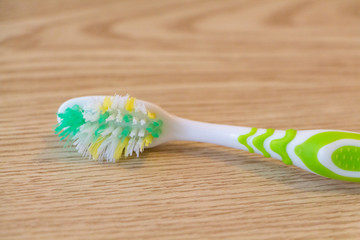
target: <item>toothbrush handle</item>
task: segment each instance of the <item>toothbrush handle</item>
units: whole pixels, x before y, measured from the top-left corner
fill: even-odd
[[[351,132],[336,130],[308,130],[298,131],[291,129],[285,131],[281,130],[251,128],[205,123],[178,118],[175,130],[177,140],[197,141],[211,143],[240,149],[264,155],[266,157],[272,157],[283,161],[285,164],[292,165],[292,164],[310,172],[329,178],[355,182],[360,182],[360,133]]]

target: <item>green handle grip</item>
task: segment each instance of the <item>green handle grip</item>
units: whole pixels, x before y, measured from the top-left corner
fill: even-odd
[[[285,163],[290,165],[293,164],[307,171],[329,178],[347,181],[360,182],[360,133],[335,130],[310,130],[298,131],[291,129],[284,131],[269,129],[260,129],[252,128],[250,132],[239,136],[238,141],[251,152],[256,152],[262,154],[266,157],[273,157],[281,160]]]

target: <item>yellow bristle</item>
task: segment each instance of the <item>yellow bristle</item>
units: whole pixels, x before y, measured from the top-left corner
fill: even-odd
[[[135,98],[131,97],[132,98],[128,98],[126,103],[125,108],[127,111],[132,112],[134,108],[135,100]]]
[[[143,139],[140,147],[140,151],[142,152],[144,150],[145,140],[146,139]]]
[[[145,142],[145,146],[148,146],[152,143],[153,137],[152,135],[147,135],[144,140]]]
[[[106,138],[100,137],[93,143],[92,143],[90,147],[89,146],[89,151],[93,158],[93,159],[97,160],[99,156],[98,149],[103,142]]]
[[[101,110],[103,113],[107,111],[111,106],[112,105],[112,101],[111,97],[107,97],[109,96],[105,97],[103,103],[101,107]]]
[[[127,145],[130,139],[131,138],[127,137],[125,139],[121,141],[121,139],[119,142],[115,150],[114,157],[115,160],[119,160],[121,157],[122,153],[124,149]]]
[[[155,119],[156,117],[156,113],[155,113],[148,111],[147,113],[149,118],[151,119]]]

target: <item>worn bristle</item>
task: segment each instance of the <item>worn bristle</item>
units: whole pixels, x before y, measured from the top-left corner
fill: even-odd
[[[123,156],[131,156],[134,152],[138,156],[144,150],[144,146],[149,146],[154,138],[160,137],[162,128],[163,121],[157,118],[155,113],[148,111],[143,103],[138,102],[133,97],[116,95],[112,97],[106,97],[103,99],[95,98],[90,102],[84,106],[75,105],[66,109],[63,113],[58,113],[58,117],[60,118],[60,122],[56,125],[55,132],[62,140],[67,139],[67,141],[72,142],[75,147],[81,155],[91,157],[96,160],[103,161],[114,162],[118,160]]]

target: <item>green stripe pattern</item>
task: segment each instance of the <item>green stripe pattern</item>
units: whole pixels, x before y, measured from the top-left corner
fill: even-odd
[[[325,131],[323,132],[316,133],[303,142],[298,145],[294,148],[294,152],[301,161],[308,169],[317,174],[329,178],[355,182],[360,182],[360,178],[359,175],[355,175],[343,174],[338,171],[334,171],[330,169],[327,161],[331,161],[339,169],[344,170],[342,171],[360,172],[360,146],[353,146],[351,141],[348,145],[340,147],[332,151],[331,160],[319,160],[318,155],[320,149],[338,140],[360,140],[360,134],[356,133],[336,131]],[[291,165],[292,161],[287,152],[288,144],[293,141],[298,133],[297,130],[289,129],[285,131],[285,136],[281,138],[271,140],[268,145],[272,151],[280,155],[282,161],[286,164]],[[270,154],[265,150],[264,142],[270,137],[274,135],[275,130],[271,129],[267,129],[264,133],[254,137],[250,140],[255,147],[266,157],[270,157]],[[248,148],[249,152],[254,152],[254,150],[248,143],[248,138],[255,135],[259,130],[255,128],[252,128],[249,133],[239,136],[238,141]]]
[[[255,147],[261,151],[263,153],[264,157],[270,157],[270,154],[265,150],[264,146],[264,142],[268,137],[272,136],[275,130],[273,129],[267,129],[265,133],[258,136],[253,139],[253,143]]]
[[[252,153],[254,152],[253,148],[249,145],[248,145],[247,141],[248,137],[252,136],[253,135],[257,132],[257,128],[252,128],[250,132],[249,133],[244,135],[240,135],[238,138],[239,143],[240,143],[247,147],[249,152]]]
[[[283,162],[290,165],[293,163],[292,162],[288,155],[286,151],[286,147],[289,143],[292,139],[293,140],[296,134],[296,130],[291,129],[287,130],[284,137],[279,139],[275,139],[270,142],[270,148],[281,156]],[[273,135],[275,131],[274,129],[267,129],[266,132],[260,135],[255,137],[252,141],[252,142],[257,149],[265,156],[263,157],[271,157],[269,153],[265,150],[264,144],[265,140]],[[247,143],[247,139],[252,136],[255,135],[258,130],[257,128],[251,128],[250,132],[246,134],[242,135],[241,134],[238,138],[239,143],[240,143],[247,147],[249,152],[253,153],[254,149]]]
[[[283,138],[273,140],[270,144],[270,148],[275,152],[281,156],[283,162],[288,165],[292,165],[292,161],[289,156],[286,150],[286,148],[290,141],[291,141],[295,138],[296,134],[296,130],[291,129],[287,129],[285,135]]]

